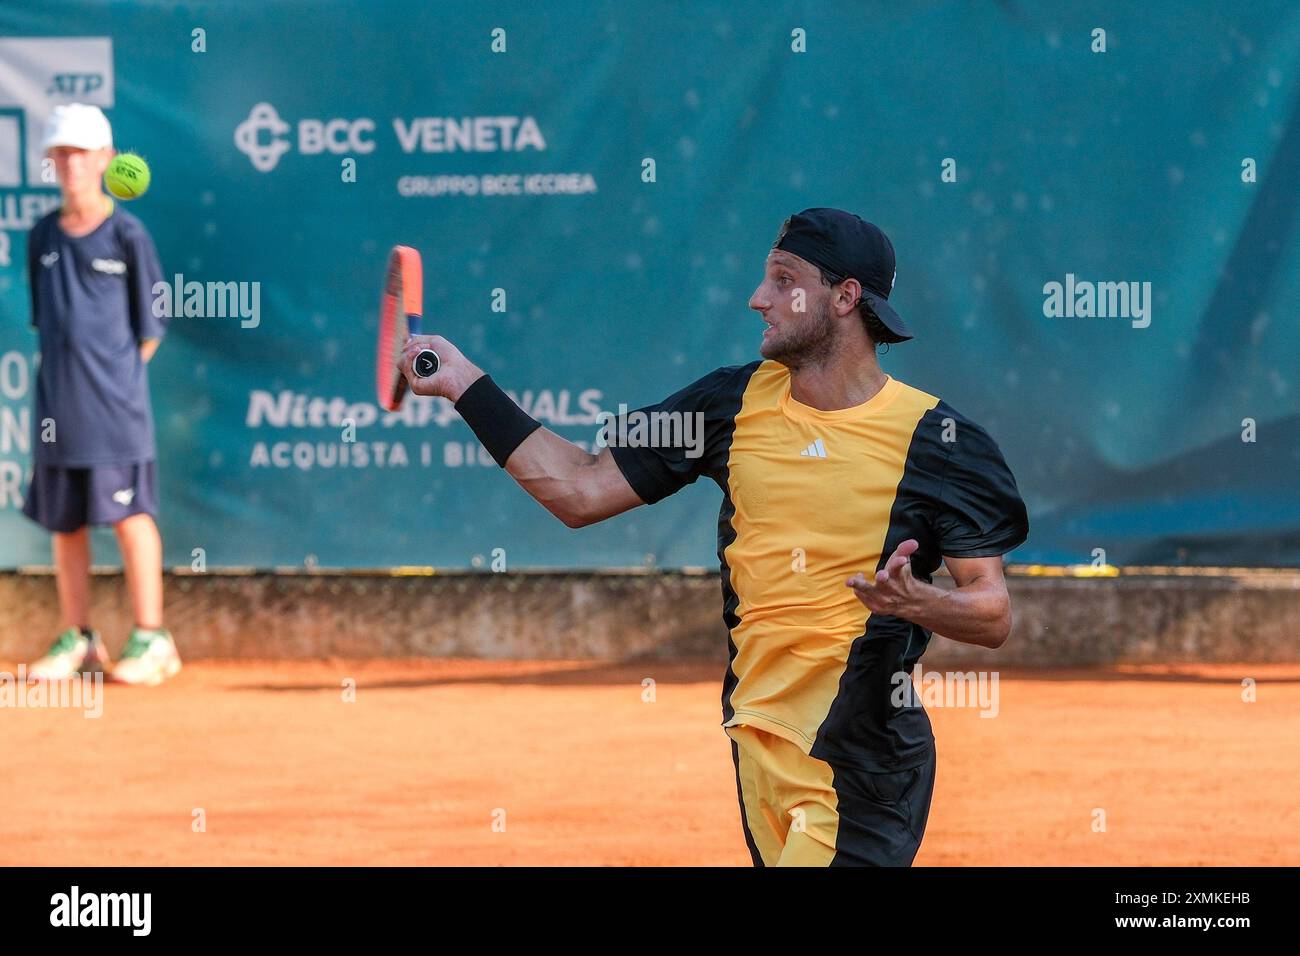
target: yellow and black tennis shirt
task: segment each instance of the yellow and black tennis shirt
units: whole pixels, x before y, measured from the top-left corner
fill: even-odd
[[[632,487],[647,504],[657,502],[703,475],[712,478],[724,492],[718,527],[718,548],[730,658],[722,693],[724,726],[747,724],[785,738],[820,760],[872,770],[900,770],[923,762],[933,741],[929,720],[919,703],[890,701],[927,647],[930,631],[898,617],[869,613],[844,581],[857,572],[874,575],[902,541],[914,537],[921,545],[911,560],[914,575],[928,582],[944,557],[999,556],[1024,542],[1028,529],[1026,509],[1002,454],[988,433],[940,400],[890,377],[875,397],[857,407],[825,412],[792,399],[789,370],[775,362],[761,361],[716,370],[642,413],[702,414],[704,450],[611,443],[611,454]],[[652,425],[644,434],[671,434]]]

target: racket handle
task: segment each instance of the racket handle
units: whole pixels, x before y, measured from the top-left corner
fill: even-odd
[[[422,349],[416,356],[413,363],[413,370],[417,377],[424,378],[434,374],[440,369],[440,360],[436,352],[428,349]]]

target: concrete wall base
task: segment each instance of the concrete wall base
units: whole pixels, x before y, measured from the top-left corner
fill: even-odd
[[[167,621],[186,659],[219,658],[425,657],[552,658],[618,660],[727,658],[718,574],[529,572],[395,576],[378,573],[166,574]],[[1300,662],[1300,572],[1241,572],[1217,575],[1152,574],[1096,578],[1009,576],[1016,617],[1012,638],[996,652],[935,637],[925,658],[925,666],[1085,666],[1117,663]],[[21,661],[40,655],[59,629],[55,583],[49,573],[0,573],[0,660]],[[92,587],[93,622],[116,654],[133,622],[121,573],[96,573]]]

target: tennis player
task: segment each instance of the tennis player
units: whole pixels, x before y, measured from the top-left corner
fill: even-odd
[[[540,426],[451,344],[438,335],[414,338],[404,353],[403,371],[415,393],[448,397],[500,466],[567,526],[577,528],[662,499],[705,475],[723,490],[717,542],[730,655],[722,692],[723,727],[731,739],[745,837],[755,865],[911,865],[924,833],[935,779],[936,753],[929,718],[911,691],[911,674],[935,630],[954,640],[995,648],[1006,640],[1013,620],[1000,557],[1026,540],[1027,512],[999,448],[984,430],[944,402],[882,372],[876,349],[913,338],[888,301],[895,276],[894,250],[881,229],[841,209],[812,208],[788,218],[766,259],[764,276],[748,303],[765,322],[758,362],[718,369],[641,413],[699,416],[704,443],[645,441],[646,430],[605,427],[611,445],[592,455]],[[414,354],[428,346],[444,360],[436,375],[417,379],[410,370]],[[942,561],[957,586],[941,589],[930,581]],[[649,436],[691,435],[684,423]]]
[[[153,315],[151,289],[161,278],[161,269],[152,239],[139,219],[116,206],[100,185],[113,153],[110,123],[98,106],[67,104],[53,108],[42,145],[54,164],[63,204],[36,223],[29,234],[28,257],[33,323],[39,334],[41,361],[36,383],[33,420],[33,472],[22,511],[51,533],[63,630],[47,653],[27,668],[31,679],[59,679],[112,666],[100,634],[89,626],[90,526],[111,525],[115,530],[136,621],[110,679],[151,686],[177,673],[182,665],[171,635],[163,628],[161,560],[154,436],[146,366],[164,335],[166,319]]]

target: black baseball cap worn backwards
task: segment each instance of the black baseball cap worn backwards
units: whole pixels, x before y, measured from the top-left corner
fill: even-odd
[[[895,254],[890,240],[877,226],[843,210],[815,206],[787,218],[772,248],[788,252],[824,269],[838,283],[849,277],[857,279],[863,289],[860,301],[868,303],[876,315],[894,337],[891,343],[913,339],[912,333],[888,301],[896,275]]]

